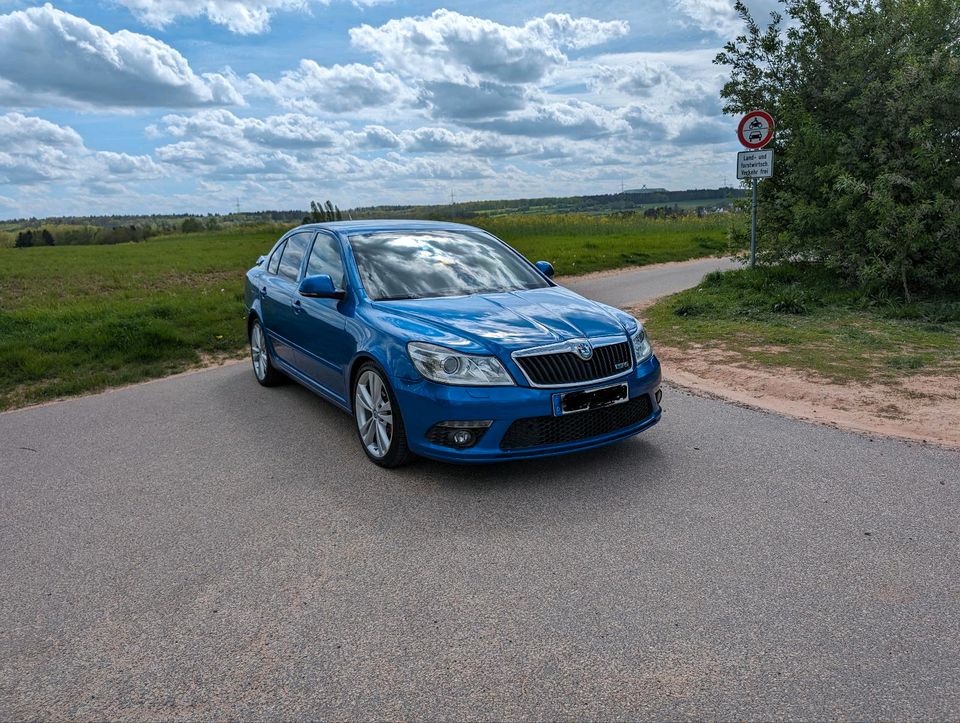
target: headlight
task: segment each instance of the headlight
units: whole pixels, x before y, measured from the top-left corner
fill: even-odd
[[[644,329],[642,325],[638,323],[638,329],[636,333],[631,336],[631,340],[634,352],[636,363],[638,364],[649,358],[652,354],[652,348],[647,337]]]
[[[423,376],[432,381],[454,385],[499,386],[516,384],[497,357],[465,354],[433,344],[417,342],[410,342],[407,347],[410,358],[414,366]]]

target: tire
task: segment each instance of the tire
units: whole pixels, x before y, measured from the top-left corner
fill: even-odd
[[[379,366],[371,362],[366,362],[361,366],[356,375],[352,389],[353,409],[355,424],[362,449],[373,464],[387,468],[400,467],[415,458],[408,445],[400,408],[386,375]]]
[[[264,330],[259,319],[255,318],[250,329],[250,341],[252,366],[256,379],[262,386],[269,387],[278,385],[284,381],[284,375],[273,367]]]

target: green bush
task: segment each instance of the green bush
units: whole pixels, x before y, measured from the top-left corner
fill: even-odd
[[[821,262],[845,278],[874,291],[892,290],[909,302],[915,295],[960,288],[960,135],[960,2],[952,0],[782,0],[788,22],[775,12],[768,27],[761,30],[742,1],[736,5],[747,27],[744,34],[726,45],[714,62],[730,67],[731,78],[722,91],[726,112],[737,114],[761,107],[773,113],[777,123],[775,177],[759,183],[760,259],[769,263],[806,259]]]

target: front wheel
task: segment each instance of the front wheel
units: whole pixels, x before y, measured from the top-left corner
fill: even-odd
[[[368,458],[377,465],[388,468],[400,466],[410,461],[414,455],[409,449],[399,406],[382,370],[377,365],[367,362],[360,368],[354,386],[354,415],[361,444]]]
[[[272,366],[265,335],[260,319],[255,319],[251,325],[250,336],[251,357],[253,369],[257,380],[262,386],[274,386],[282,382],[284,376]]]

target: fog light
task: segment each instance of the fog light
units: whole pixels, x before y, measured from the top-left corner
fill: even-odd
[[[473,434],[466,430],[457,430],[450,435],[454,444],[459,447],[465,447],[470,445],[473,440]]]
[[[474,446],[478,443],[492,424],[492,420],[451,420],[440,422],[431,427],[426,436],[429,441],[435,444],[462,449]]]
[[[662,396],[662,389],[658,388],[655,393],[655,398],[658,405],[660,404]]]

